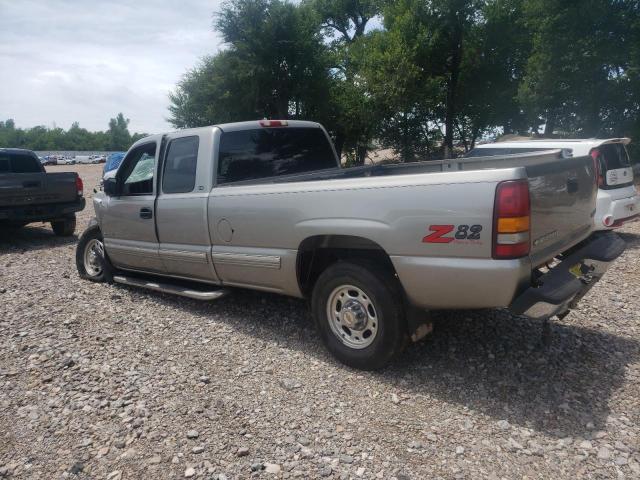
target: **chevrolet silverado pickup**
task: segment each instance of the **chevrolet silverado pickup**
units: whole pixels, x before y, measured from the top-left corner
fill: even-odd
[[[83,184],[81,178],[74,172],[47,173],[36,154],[29,150],[0,148],[0,228],[18,228],[32,222],[50,222],[55,234],[61,236],[72,236],[76,226],[75,213],[84,209],[85,203],[83,196]]]
[[[147,137],[133,144],[118,168],[104,176],[104,191],[93,197],[96,216],[80,238],[75,260],[81,277],[162,291],[202,300],[217,300],[236,286],[309,299],[319,334],[329,351],[345,364],[362,369],[381,368],[424,330],[424,317],[418,313],[431,309],[466,309],[507,307],[513,312],[541,320],[566,313],[604,273],[608,265],[624,251],[624,241],[610,231],[591,235],[598,188],[591,156],[565,157],[560,149],[531,153],[343,169],[325,129],[314,122],[265,120],[190,129]]]

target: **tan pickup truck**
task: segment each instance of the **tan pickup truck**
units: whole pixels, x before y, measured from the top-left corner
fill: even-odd
[[[309,299],[319,333],[329,350],[344,363],[361,369],[381,368],[403,348],[409,338],[418,338],[424,317],[415,313],[430,309],[510,308],[513,312],[543,319],[567,312],[624,249],[624,242],[610,231],[592,237],[597,188],[591,156],[564,157],[560,150],[506,156],[342,169],[325,129],[313,122],[268,120],[211,126],[146,137],[132,146],[119,168],[104,177],[104,191],[94,197],[96,217],[79,241],[76,263],[81,276],[93,281],[111,281],[206,300],[216,300],[238,286]]]

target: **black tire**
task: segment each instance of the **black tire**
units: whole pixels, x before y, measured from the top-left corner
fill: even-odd
[[[28,224],[28,222],[14,221],[1,221],[0,224],[0,228],[4,228],[13,230],[17,230],[20,229]]]
[[[394,275],[372,265],[338,262],[327,268],[320,276],[315,284],[312,295],[312,311],[318,331],[327,349],[341,362],[353,368],[364,370],[376,370],[384,367],[397,355],[402,351],[407,342],[407,332],[402,291],[398,281]],[[330,322],[335,318],[329,318],[329,312],[332,295],[343,286],[355,286],[365,294],[374,307],[377,331],[371,343],[365,347],[355,348],[348,346],[332,329]]]
[[[85,264],[85,252],[92,240],[103,241],[101,232],[98,227],[90,227],[81,235],[76,248],[76,266],[80,277],[84,279],[100,283],[102,282],[111,283],[113,280],[113,268],[105,252],[103,256],[97,256],[96,259],[99,263],[101,271],[97,275],[87,271]]]
[[[61,220],[52,221],[51,226],[56,236],[71,236],[75,233],[76,223],[76,219],[75,214],[73,217],[69,217]]]

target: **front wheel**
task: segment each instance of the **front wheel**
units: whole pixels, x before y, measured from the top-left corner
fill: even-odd
[[[112,282],[112,268],[108,258],[104,249],[102,234],[98,228],[93,227],[86,230],[81,236],[76,249],[76,263],[77,269],[81,278],[96,282]]]
[[[320,275],[314,287],[312,298],[312,310],[319,333],[328,350],[343,363],[354,368],[365,370],[379,369],[387,365],[406,345],[406,328],[401,290],[398,281],[393,275],[373,266],[366,266],[350,263],[340,262],[331,266]]]

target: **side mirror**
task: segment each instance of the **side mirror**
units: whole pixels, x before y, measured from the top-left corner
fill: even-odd
[[[103,189],[104,193],[108,196],[115,196],[118,194],[117,187],[117,183],[116,179],[112,177],[113,178],[110,178],[104,179]]]

